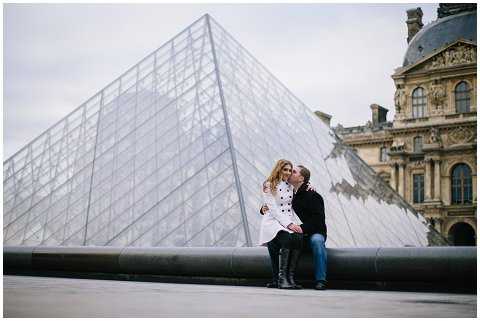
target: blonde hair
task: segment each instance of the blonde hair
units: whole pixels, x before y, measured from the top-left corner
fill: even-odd
[[[287,165],[289,165],[293,170],[293,165],[290,161],[283,159],[279,159],[276,163],[270,175],[264,183],[264,187],[265,189],[267,183],[270,183],[270,189],[272,194],[275,194],[277,185],[278,185],[282,178],[282,174],[281,172],[283,168]]]

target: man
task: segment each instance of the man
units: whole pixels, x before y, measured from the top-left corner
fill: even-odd
[[[321,290],[326,289],[326,280],[327,254],[325,246],[325,242],[327,237],[327,228],[325,223],[324,204],[323,199],[317,192],[312,189],[308,189],[308,183],[310,179],[310,171],[302,165],[298,165],[293,168],[289,181],[294,187],[294,194],[292,202],[292,207],[297,215],[303,223],[299,225],[292,223],[287,227],[296,233],[303,233],[303,239],[307,246],[312,250],[313,256],[316,285],[314,289]],[[274,242],[268,242],[268,250],[270,255],[274,277],[278,275],[278,260],[279,246]],[[269,209],[264,205],[261,210],[262,215]],[[275,281],[269,287],[275,287]]]

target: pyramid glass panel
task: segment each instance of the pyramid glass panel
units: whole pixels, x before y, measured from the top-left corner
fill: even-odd
[[[373,246],[422,246],[446,244],[444,240],[428,226],[423,217],[419,215],[384,182],[297,98],[217,23],[210,16],[205,15],[144,59],[18,152],[4,163],[4,245],[121,246],[257,246],[260,222],[261,186],[277,159],[286,158],[308,167],[312,173],[311,182],[324,199],[330,247]]]

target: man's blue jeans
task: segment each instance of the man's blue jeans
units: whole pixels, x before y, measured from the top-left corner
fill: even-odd
[[[314,234],[309,237],[309,244],[312,251],[314,264],[314,269],[315,279],[317,282],[320,281],[326,282],[327,260],[327,253],[325,245],[325,237],[321,234]]]

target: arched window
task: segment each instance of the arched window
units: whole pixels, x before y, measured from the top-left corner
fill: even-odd
[[[468,165],[464,164],[458,164],[453,168],[452,173],[451,182],[452,204],[467,204],[472,202],[472,180],[471,171]]]
[[[423,148],[423,138],[421,136],[417,136],[415,137],[414,138],[414,144],[413,148],[415,153],[421,153]]]
[[[455,88],[455,104],[457,113],[462,113],[469,112],[470,110],[470,89],[468,85],[465,81],[461,81]]]
[[[418,87],[413,91],[412,96],[412,108],[413,118],[418,118],[425,117],[426,115],[427,98],[424,90],[422,87]]]

